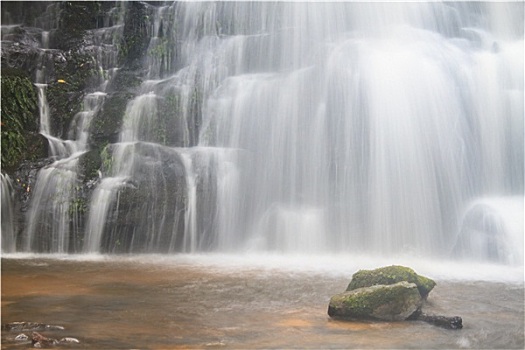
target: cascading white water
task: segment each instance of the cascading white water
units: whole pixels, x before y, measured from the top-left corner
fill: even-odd
[[[523,250],[515,248],[523,246],[524,242],[523,232],[524,228],[523,216],[524,210],[523,198],[519,196],[507,196],[494,198],[486,197],[473,202],[466,210],[457,243],[454,248],[454,254],[459,257],[468,256],[475,260],[501,262],[513,265],[521,265],[523,261]]]
[[[25,245],[25,249],[29,251],[34,250],[64,253],[70,251],[70,240],[72,228],[78,226],[75,222],[75,199],[78,191],[77,176],[77,166],[79,157],[87,150],[87,136],[91,119],[104,100],[105,94],[101,93],[93,93],[86,96],[84,100],[84,111],[80,112],[75,116],[70,133],[72,138],[68,140],[62,140],[47,133],[49,129],[48,119],[41,114],[47,113],[48,106],[41,106],[45,100],[44,87],[38,83],[39,93],[39,101],[41,116],[41,133],[48,139],[50,147],[50,156],[55,157],[57,160],[39,171],[38,178],[33,190],[33,198],[27,216],[27,237]]]
[[[197,70],[205,99],[200,143],[206,146],[245,150],[250,166],[237,165],[244,169],[236,191],[239,195],[217,203],[217,207],[226,207],[237,216],[236,230],[218,232],[217,237],[230,236],[240,246],[247,242],[257,242],[262,250],[307,251],[309,246],[346,251],[370,251],[390,254],[405,251],[421,254],[446,254],[453,246],[460,228],[461,214],[472,200],[489,195],[523,194],[523,139],[513,131],[523,129],[523,91],[523,28],[518,5],[444,4],[264,4],[186,5],[183,29],[188,31],[187,71]],[[220,29],[203,26],[201,36],[191,42],[196,17],[206,23],[220,23]],[[480,18],[472,18],[476,11],[481,11]]]
[[[180,2],[158,8],[150,23],[152,36],[144,66],[148,80],[141,85],[140,94],[127,105],[119,141],[106,147],[108,162],[103,167],[103,178],[92,196],[84,247],[85,252],[193,252],[200,251],[361,252],[376,254],[471,258],[513,264],[523,263],[523,225],[506,223],[523,222],[524,158],[523,118],[523,3],[493,3],[221,2]],[[495,231],[472,223],[489,211],[493,222],[502,222]],[[497,254],[484,247],[491,242],[503,242]]]
[[[26,216],[27,224],[23,246],[25,251],[40,251],[56,253],[65,253],[76,250],[81,244],[80,239],[80,212],[85,210],[84,205],[79,197],[81,186],[78,179],[78,165],[79,159],[88,149],[88,141],[91,122],[105,100],[106,94],[104,90],[108,83],[103,77],[112,75],[108,71],[114,68],[117,59],[116,46],[122,34],[122,25],[118,22],[112,27],[91,30],[91,36],[93,43],[91,50],[94,54],[94,58],[100,72],[100,84],[99,91],[87,93],[84,97],[81,111],[74,115],[67,136],[63,139],[52,130],[51,119],[47,97],[47,81],[45,59],[42,60],[44,68],[36,72],[39,111],[40,115],[40,133],[46,137],[49,143],[49,154],[55,161],[39,171],[37,181],[34,187],[31,202]],[[49,42],[43,38],[48,36],[43,31],[42,43],[44,47],[41,57],[45,58]],[[122,20],[122,16],[116,16]],[[59,83],[68,84],[63,81]]]
[[[147,65],[151,79],[143,84],[143,94],[128,104],[119,148],[141,145],[130,153],[113,153],[117,164],[134,164],[114,175],[158,192],[143,206],[148,214],[134,221],[144,221],[151,240],[164,234],[151,220],[153,210],[161,222],[181,211],[181,207],[159,206],[167,185],[154,185],[140,176],[157,167],[168,152],[185,171],[178,181],[184,185],[182,214],[171,225],[170,251],[220,250],[225,251],[253,250],[295,252],[342,251],[447,256],[453,251],[465,258],[490,258],[463,238],[467,209],[483,197],[514,196],[516,205],[523,205],[523,86],[523,4],[437,3],[179,3],[157,9]],[[185,148],[167,148],[152,136],[163,115],[158,109],[159,101],[177,97],[171,117],[179,136],[174,143]],[[523,261],[523,226],[514,225],[508,237],[512,263]],[[513,220],[523,221],[523,215],[514,209]],[[161,251],[160,246],[149,245],[145,251]],[[131,252],[138,249],[135,243],[129,243]],[[501,255],[496,261],[510,262]],[[197,136],[191,126],[200,127]]]
[[[72,143],[66,141],[54,136],[51,130],[51,122],[49,112],[49,105],[47,99],[47,94],[46,92],[47,84],[35,83],[38,93],[38,103],[40,119],[40,133],[48,139],[49,145],[49,152],[50,156],[60,159],[76,152],[77,151]]]
[[[87,224],[86,237],[83,246],[83,250],[86,252],[98,252],[100,249],[102,235],[110,208],[109,207],[113,203],[116,193],[115,189],[117,189],[124,179],[118,178],[108,178],[112,180],[105,179],[100,183],[92,197],[91,202],[96,204],[91,207],[89,219]]]
[[[1,173],[0,176],[0,181],[1,209],[1,249],[3,253],[14,252],[16,249],[16,240],[17,228],[18,226],[14,219],[15,203],[13,185],[12,181],[8,175]]]

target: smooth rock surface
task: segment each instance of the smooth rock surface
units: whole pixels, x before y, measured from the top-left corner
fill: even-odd
[[[349,291],[364,287],[369,287],[375,285],[389,285],[404,281],[416,284],[421,296],[426,299],[431,290],[435,287],[436,283],[432,279],[418,275],[413,269],[403,266],[394,265],[380,268],[372,270],[360,270],[354,274],[346,290]]]
[[[391,321],[405,320],[420,309],[423,300],[417,288],[416,284],[403,281],[389,285],[376,285],[343,292],[332,297],[329,304],[328,315],[332,317],[348,319],[373,319]]]

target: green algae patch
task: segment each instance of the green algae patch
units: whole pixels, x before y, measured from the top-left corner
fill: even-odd
[[[377,285],[360,288],[334,295],[331,299],[329,304],[328,315],[331,317],[347,319],[375,319],[389,321],[398,321],[405,320],[421,308],[422,303],[422,299],[417,287],[414,283],[410,283],[403,281],[389,285]]]
[[[38,106],[37,94],[31,80],[21,71],[13,69],[3,69],[1,79],[1,102],[0,106],[1,116],[1,164],[2,170],[15,170],[24,159],[31,159],[37,154],[46,152],[35,152],[36,149],[45,149],[46,141],[42,141],[37,135],[38,129]],[[48,156],[45,153],[43,157]]]
[[[351,291],[359,288],[368,287],[376,285],[389,285],[404,281],[415,284],[421,296],[426,299],[431,290],[435,287],[436,283],[432,279],[418,275],[413,269],[406,267],[397,265],[393,265],[372,270],[361,270],[355,273],[352,277],[352,279],[347,288],[346,291]]]

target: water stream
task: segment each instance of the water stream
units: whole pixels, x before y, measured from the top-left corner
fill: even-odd
[[[16,235],[18,224],[14,221],[15,215],[14,216],[15,206],[15,199],[12,179],[7,175],[2,172],[0,176],[1,184],[0,182],[1,204],[1,242],[2,252],[11,252],[15,251],[16,245]]]
[[[417,321],[395,322],[347,322],[330,319],[327,315],[328,298],[345,289],[353,272],[358,268],[367,268],[392,263],[387,260],[349,256],[320,256],[244,255],[183,254],[175,256],[159,255],[103,257],[99,255],[71,256],[20,256],[2,260],[2,322],[31,321],[64,326],[65,331],[43,332],[49,338],[74,337],[80,340],[79,349],[216,349],[343,349],[522,349],[524,345],[524,294],[521,271],[487,265],[452,265],[440,262],[403,261],[415,268],[417,272],[435,278],[438,284],[430,294],[425,309],[428,313],[462,316],[464,326],[463,330],[451,331]],[[13,340],[20,332],[2,332],[2,349],[23,349],[23,342]]]

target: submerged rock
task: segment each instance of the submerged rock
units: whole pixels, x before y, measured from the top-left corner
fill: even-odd
[[[57,325],[52,325],[34,322],[12,322],[10,323],[2,324],[1,330],[4,331],[41,331],[64,330],[64,327]]]
[[[67,337],[60,339],[59,342],[62,343],[79,343],[81,342],[77,339],[72,337]]]
[[[423,301],[416,284],[403,281],[397,283],[388,285],[376,285],[355,289],[338,294],[332,297],[329,304],[328,316],[347,319],[373,319],[389,321],[393,321],[406,320],[413,314],[420,309]]]
[[[23,333],[18,335],[13,339],[16,341],[25,341],[29,339],[29,337],[25,334]]]
[[[418,275],[413,269],[403,266],[394,265],[371,270],[360,270],[354,274],[346,290],[351,291],[359,288],[368,287],[376,285],[391,285],[403,281],[415,284],[422,298],[426,299],[431,290],[435,287],[436,283],[431,279]]]
[[[36,332],[33,332],[32,337],[32,343],[33,347],[38,348],[47,348],[51,347],[65,343],[72,343],[76,344],[80,343],[78,339],[70,337],[66,337],[59,340],[51,338],[48,338]]]
[[[58,340],[52,338],[48,338],[36,332],[32,332],[32,343],[33,347],[40,348],[45,348],[53,346],[57,344],[58,344]]]
[[[420,312],[418,312],[410,317],[410,320],[416,320],[426,322],[442,328],[449,329],[462,329],[462,318],[458,316],[452,316],[452,317],[436,315],[425,314]]]
[[[17,335],[14,340],[18,342],[23,342],[30,341],[33,347],[38,348],[49,348],[57,345],[74,344],[79,344],[80,342],[77,338],[69,337],[63,337],[59,340],[47,337],[35,331],[60,331],[64,330],[64,327],[56,325],[51,325],[33,322],[12,322],[10,323],[2,324],[1,331],[33,331],[30,337],[23,333]]]

